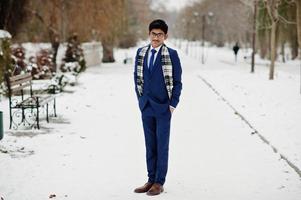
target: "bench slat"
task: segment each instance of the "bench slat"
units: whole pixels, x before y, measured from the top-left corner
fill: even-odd
[[[13,82],[10,83],[10,86],[13,87],[13,86],[21,84],[32,80],[32,77],[31,76],[26,78],[18,80],[17,80]]]
[[[32,107],[36,108],[37,106],[37,98],[35,97],[33,98],[28,98],[18,104],[17,107]],[[39,101],[39,107],[42,106],[43,106],[48,103],[55,99],[55,96],[45,96],[41,97],[42,96],[38,97]]]
[[[39,99],[39,105],[41,105],[41,106],[46,104],[53,100],[54,98],[55,100],[55,96],[48,96],[40,98]]]
[[[27,107],[31,106],[35,107],[36,103],[36,101],[35,100],[31,98],[28,98],[26,99],[17,105],[17,106],[21,108],[22,107],[26,107],[27,105]]]
[[[31,74],[30,73],[26,73],[26,74],[17,75],[15,76],[9,77],[10,82],[16,81],[17,80],[26,78],[31,77]]]
[[[24,88],[30,86],[30,82],[27,83],[17,87],[11,88],[11,93],[12,95],[15,94]]]

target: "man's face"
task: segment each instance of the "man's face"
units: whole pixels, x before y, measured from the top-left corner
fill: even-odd
[[[149,36],[151,43],[152,47],[155,48],[159,47],[160,45],[164,43],[164,40],[166,40],[168,36],[168,35],[164,33],[161,29],[153,29],[149,32]]]

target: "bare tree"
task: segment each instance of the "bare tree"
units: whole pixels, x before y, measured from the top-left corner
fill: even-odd
[[[36,1],[32,1],[28,4],[26,8],[27,12],[31,14],[32,18],[36,19],[38,23],[42,25],[44,31],[44,34],[46,35],[52,46],[53,51],[53,55],[52,60],[55,66],[54,69],[56,72],[56,58],[58,50],[60,43],[60,38],[62,38],[62,36],[59,31],[60,29],[60,23],[62,23],[61,19],[59,18],[59,14],[61,10],[65,5],[65,1],[63,0],[56,0],[46,1],[45,0],[44,5],[41,6],[40,2]],[[43,31],[39,30],[34,30],[32,34],[34,35],[38,34],[38,31],[43,32]],[[23,26],[25,30],[28,25],[26,22]]]
[[[135,45],[136,39],[142,36],[146,36],[145,28],[150,19],[151,14],[150,9],[150,0],[143,1],[137,0],[74,0],[70,1],[66,0],[49,0],[45,1],[41,4],[41,0],[30,0],[24,7],[28,15],[26,22],[22,24],[22,27],[15,38],[20,41],[33,41],[37,42],[44,41],[44,42],[51,41],[54,50],[58,48],[59,42],[64,42],[70,36],[77,32],[80,42],[85,41],[97,40],[102,42],[103,48],[103,62],[109,62],[114,61],[113,51],[114,47],[118,46],[128,47],[128,45]],[[2,0],[0,3],[0,13],[3,11],[1,6],[3,2],[20,2],[11,0]],[[19,0],[22,2],[28,0]],[[0,18],[1,23],[2,18]]]
[[[295,0],[297,7],[297,15],[296,20],[297,18],[297,30],[299,50],[299,56],[301,59],[301,0]]]
[[[27,0],[21,0],[17,1],[9,0],[1,0],[0,3],[0,29],[4,29],[8,31],[14,36],[17,34],[20,29],[20,25],[26,20],[26,13],[24,7],[28,2]]]
[[[222,1],[216,0],[202,0],[196,1],[190,6],[185,7],[180,13],[178,23],[179,23],[178,27],[182,27],[184,28],[179,30],[183,33],[189,32],[189,35],[186,34],[185,38],[189,39],[200,40],[202,37],[202,32],[204,29],[205,40],[213,43],[219,46],[224,46],[225,43],[240,42],[244,44],[248,44],[251,40],[252,18],[252,7],[244,3],[239,0],[226,0]],[[204,16],[207,16],[204,24]],[[186,30],[189,23],[189,31]],[[211,13],[211,17],[209,17],[208,13]]]
[[[277,26],[279,19],[278,8],[280,4],[280,0],[264,0],[266,8],[270,18],[271,22],[271,62],[270,67],[269,78],[270,80],[274,79],[274,71],[275,67],[276,51],[277,47],[276,42],[276,32]]]
[[[270,41],[271,61],[269,75],[270,80],[274,79],[275,63],[276,58],[277,54],[277,40],[279,37],[279,23],[286,24],[297,24],[295,23],[297,22],[288,20],[284,15],[283,8],[285,9],[286,4],[290,4],[294,1],[273,0],[263,0],[267,13],[269,17],[270,27]],[[288,34],[283,34],[281,35],[285,35],[281,37],[284,37]]]

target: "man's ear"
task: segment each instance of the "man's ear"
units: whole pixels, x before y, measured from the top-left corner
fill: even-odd
[[[165,34],[164,39],[166,40],[168,38],[168,34]]]

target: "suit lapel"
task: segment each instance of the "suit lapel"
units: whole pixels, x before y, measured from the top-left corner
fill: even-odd
[[[144,57],[143,66],[144,69],[143,70],[144,72],[149,74],[150,73],[148,67],[148,55],[150,48],[150,44],[149,46],[146,53]]]

